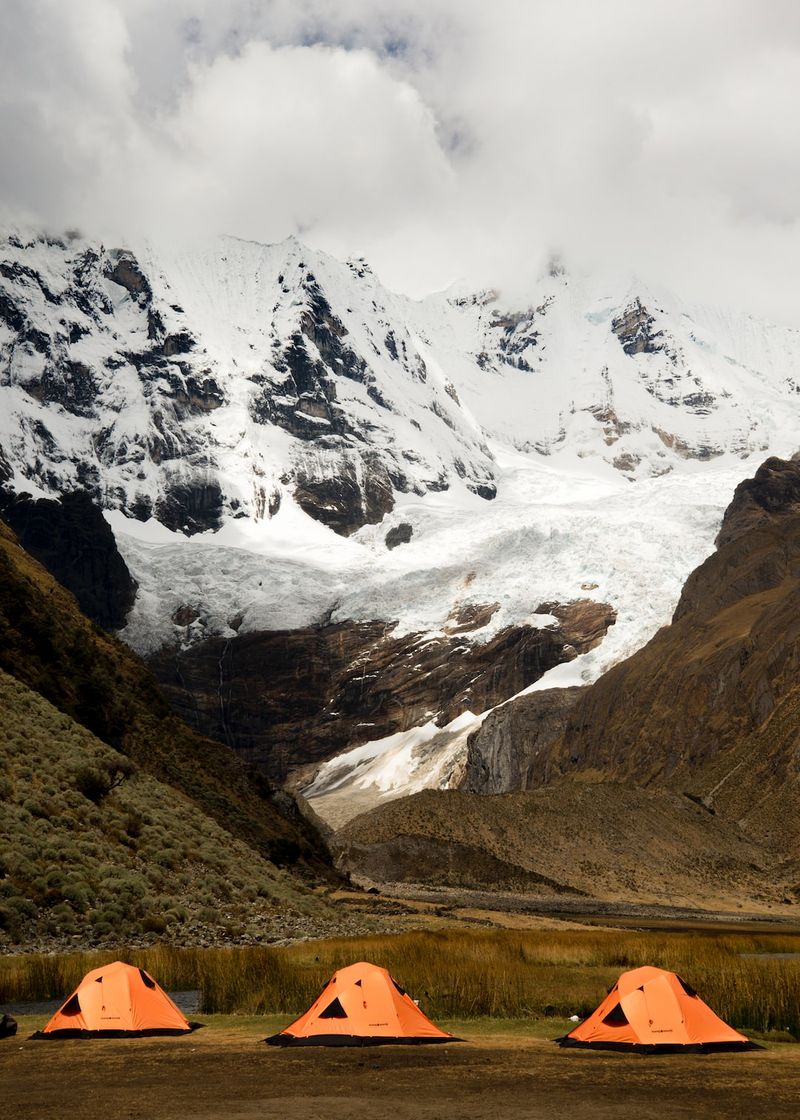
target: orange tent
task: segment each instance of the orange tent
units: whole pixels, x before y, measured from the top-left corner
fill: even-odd
[[[673,1051],[753,1048],[748,1039],[727,1025],[702,1001],[694,990],[674,973],[653,967],[645,966],[623,973],[595,1012],[566,1036],[558,1040],[561,1046],[630,1050]]]
[[[360,962],[336,972],[308,1011],[280,1033],[265,1040],[269,1045],[286,1046],[314,1045],[333,1046],[355,1046],[387,1044],[439,1043],[459,1040],[435,1026],[385,969],[366,962]]]
[[[170,998],[144,970],[118,961],[86,973],[75,991],[55,1014],[37,1038],[104,1037],[152,1034],[178,1034],[193,1029]]]

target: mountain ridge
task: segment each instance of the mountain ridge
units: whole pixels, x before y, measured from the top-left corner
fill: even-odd
[[[121,637],[161,666],[162,681],[184,657],[206,663],[184,711],[218,691],[220,652],[275,639],[271,635],[327,626],[382,626],[400,639],[419,634],[440,642],[462,614],[485,618],[465,643],[488,646],[504,632],[547,631],[556,625],[547,604],[563,608],[587,598],[616,612],[616,623],[598,647],[572,658],[565,643],[539,687],[585,684],[645,642],[672,612],[686,577],[711,547],[732,480],[741,476],[743,459],[768,449],[792,452],[799,333],[724,310],[693,307],[630,278],[542,275],[522,307],[507,307],[498,293],[437,294],[416,302],[387,291],[363,261],[339,262],[293,241],[272,247],[220,238],[198,246],[106,247],[87,239],[11,235],[0,245],[0,471],[12,492],[54,496],[80,485],[102,506],[138,591]],[[366,710],[359,735],[342,746],[372,742]]]

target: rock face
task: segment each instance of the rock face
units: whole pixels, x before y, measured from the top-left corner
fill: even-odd
[[[638,354],[646,353],[653,354],[664,350],[666,344],[663,332],[655,327],[655,318],[637,297],[623,310],[622,314],[613,320],[612,329],[626,354],[632,357]]]
[[[0,515],[15,532],[23,547],[46,567],[59,582],[76,596],[82,611],[97,624],[109,630],[121,628],[134,601],[137,586],[119,552],[112,532],[99,510],[86,492],[67,493],[59,500],[34,499],[24,496],[16,497],[0,491]]]
[[[533,683],[549,669],[592,647],[614,620],[614,611],[602,604],[565,608],[567,620],[561,626],[542,629],[527,627],[505,629],[483,644],[460,634],[438,638],[414,634],[394,638],[391,627],[381,623],[347,623],[278,632],[244,634],[228,640],[212,639],[182,651],[162,651],[150,661],[173,708],[192,725],[235,748],[277,780],[284,780],[292,769],[325,759],[349,747],[435,720],[443,727],[465,711],[483,711]]]
[[[387,549],[391,550],[402,544],[410,542],[413,535],[413,526],[407,522],[402,522],[391,529],[386,533],[385,542]]]
[[[796,746],[800,723],[800,620],[796,609],[800,587],[800,463],[772,458],[738,488],[720,529],[717,550],[689,577],[671,625],[663,628],[640,652],[616,666],[581,694],[569,715],[564,736],[549,749],[549,758],[538,770],[537,781],[551,780],[553,775],[605,777],[686,791],[715,814],[739,821],[749,834],[783,851],[794,852],[800,836],[800,759]]]
[[[496,794],[529,789],[547,783],[550,777],[550,748],[564,731],[569,714],[583,690],[579,688],[542,690],[523,696],[497,708],[488,715],[480,728],[469,737],[466,767],[461,787],[467,793]]]
[[[564,731],[569,713],[583,690],[579,688],[556,688],[524,695],[498,707],[488,715],[478,730],[469,735],[466,762],[459,788],[470,792],[492,794],[526,789],[546,783],[550,776],[550,748]],[[542,603],[535,613],[555,615],[570,651],[584,652],[597,646],[615,620],[614,611],[591,600],[578,600],[567,604]],[[478,622],[482,624],[487,619],[479,615]]]
[[[394,501],[392,481],[376,456],[365,456],[360,459],[342,458],[337,475],[329,478],[316,478],[304,470],[299,473],[293,496],[298,505],[315,520],[321,521],[343,536],[348,536],[366,524],[377,524],[393,509]]]

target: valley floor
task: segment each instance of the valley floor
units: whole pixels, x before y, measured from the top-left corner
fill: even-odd
[[[724,1120],[796,1117],[800,1111],[800,1046],[779,1043],[748,1053],[653,1057],[615,1053],[562,1051],[550,1041],[568,1025],[560,1020],[465,1022],[445,1024],[471,1041],[432,1047],[387,1047],[360,1050],[338,1049],[272,1050],[260,1041],[285,1023],[272,1017],[237,1019],[209,1015],[206,1028],[186,1038],[47,1042],[27,1040],[28,1033],[40,1023],[21,1018],[18,1037],[0,1041],[0,1076],[4,1116],[43,1120],[68,1114],[73,1120],[143,1120],[158,1116],[159,1120],[254,1120],[278,1115],[286,1120],[390,1120],[449,1118],[508,1120],[547,1120],[569,1116],[570,1120],[672,1120],[707,1117]]]

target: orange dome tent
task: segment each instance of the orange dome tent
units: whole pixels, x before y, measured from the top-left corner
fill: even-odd
[[[749,1040],[726,1024],[702,1001],[693,989],[674,973],[653,967],[645,966],[623,973],[595,1012],[566,1036],[558,1040],[560,1046],[674,1052],[756,1048]]]
[[[367,1045],[440,1043],[459,1040],[435,1026],[385,969],[366,962],[360,962],[336,972],[308,1011],[280,1033],[264,1040],[272,1046],[363,1046]]]
[[[146,971],[118,961],[86,973],[75,991],[50,1020],[42,1032],[34,1036],[40,1038],[105,1037],[160,1034],[183,1034],[193,1029],[178,1008]]]

